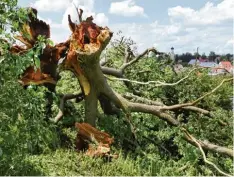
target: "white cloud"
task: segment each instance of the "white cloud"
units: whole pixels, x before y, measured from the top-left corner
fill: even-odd
[[[103,13],[99,13],[95,15],[94,22],[99,25],[103,26],[107,26],[109,21],[108,17]]]
[[[152,32],[156,34],[159,34],[163,36],[170,35],[174,35],[180,32],[181,30],[181,25],[179,24],[162,25],[161,25],[157,22],[159,21],[155,21],[155,22],[150,24],[151,29],[151,33]]]
[[[43,21],[50,25],[52,24],[52,20],[48,18],[49,19],[45,19],[38,15],[38,17],[37,15],[38,19]]]
[[[204,25],[219,24],[224,21],[227,20],[232,20],[234,15],[234,10],[233,12],[234,6],[234,1],[232,0],[223,0],[223,1],[215,6],[213,3],[209,2],[206,3],[204,7],[199,10],[195,10],[189,7],[184,7],[178,6],[171,8],[168,9],[168,14],[170,18],[171,16],[172,21],[181,21],[187,25]]]
[[[33,5],[33,7],[37,8],[40,11],[57,11],[64,10],[71,6],[72,5],[74,7],[73,3],[77,5],[85,6],[91,8],[90,10],[93,10],[94,4],[94,0],[37,0]]]
[[[182,7],[180,6],[169,8],[168,9],[169,24],[160,24],[157,20],[153,23],[149,24],[140,24],[130,23],[126,24],[112,25],[111,27],[115,32],[119,30],[123,31],[123,34],[127,36],[132,38],[138,44],[139,51],[143,51],[145,49],[149,47],[155,46],[159,50],[165,52],[169,52],[171,47],[174,47],[176,53],[190,52],[192,53],[196,52],[196,48],[199,47],[199,52],[202,53],[204,52],[208,54],[210,50],[214,50],[218,53],[233,53],[233,18],[234,0],[222,0],[219,4],[215,5],[209,2],[205,4],[202,8],[197,10],[187,7]]]
[[[116,2],[112,2],[109,10],[109,13],[119,15],[132,17],[130,16],[145,16],[146,18],[146,14],[144,12],[144,8],[141,7],[136,5],[135,4],[134,0],[124,0],[126,1]]]
[[[156,21],[150,24],[148,23],[140,24],[134,23],[108,24],[108,17],[103,13],[95,13],[94,4],[94,0],[74,0],[75,5],[84,10],[84,19],[92,14],[94,18],[94,22],[101,26],[108,26],[111,30],[115,32],[114,37],[117,31],[121,30],[126,37],[131,37],[136,43],[140,52],[150,47],[155,46],[159,51],[166,52],[170,52],[170,49],[173,45],[176,53],[190,52],[192,53],[196,52],[196,48],[199,47],[199,52],[208,54],[210,50],[215,50],[216,53],[233,53],[233,24],[231,23],[233,11],[232,10],[234,1],[230,0],[222,0],[219,4],[215,5],[211,3],[207,3],[201,8],[197,10],[187,7],[182,7],[180,6],[169,8],[168,11],[169,24],[163,24],[160,22]],[[77,13],[72,3],[69,3],[64,9],[64,13],[63,18],[60,24],[55,24],[49,19],[45,20],[51,25],[51,37],[54,42],[61,42],[67,40],[71,33],[68,27],[68,22],[67,17],[69,13],[73,21],[78,21]],[[118,3],[127,3],[126,8],[121,8],[121,14],[123,15],[124,11],[130,7],[136,6],[133,0],[125,0]],[[140,14],[133,11],[136,15],[140,15],[144,14],[144,8]],[[133,13],[131,11],[127,13]]]
[[[55,43],[62,42],[68,39],[71,33],[69,28],[68,25],[68,14],[72,15],[71,16],[71,20],[78,23],[78,16],[77,12],[75,8],[75,6],[82,9],[83,9],[83,19],[85,19],[90,16],[92,15],[94,18],[94,22],[101,26],[107,26],[109,21],[107,16],[103,13],[97,13],[97,15],[94,11],[94,0],[74,0],[71,2],[70,0],[70,4],[67,0],[63,0],[68,2],[66,6],[63,7],[65,7],[63,16],[61,22],[62,23],[54,23],[50,20],[43,20],[50,24],[51,30],[51,38]]]
[[[67,8],[71,2],[68,0],[37,0],[33,5],[37,10],[42,11],[57,11],[62,10]]]
[[[192,27],[187,27],[183,23],[179,24],[175,24],[163,25],[156,21],[151,24],[142,24],[130,23],[110,25],[110,29],[115,32],[114,36],[119,29],[123,32],[122,34],[133,39],[136,43],[140,52],[144,51],[147,48],[155,46],[159,51],[166,52],[170,52],[170,48],[173,46],[175,49],[175,53],[182,53],[189,52],[193,53],[196,52],[196,48],[199,47],[199,52],[201,53],[205,52],[207,55],[211,50],[215,50],[217,54],[218,53],[232,53],[232,47],[233,43],[232,34],[232,26],[227,27],[222,25],[214,27],[212,26],[199,26],[191,28]]]
[[[101,26],[105,26],[108,25],[108,18],[104,13],[100,13],[96,14],[94,11],[94,0],[74,0],[74,2],[78,8],[79,8],[83,9],[83,13],[82,18],[85,19],[90,16],[92,15],[94,19],[94,22]],[[64,15],[63,13],[62,25],[66,27],[68,26],[68,15],[70,15],[73,22],[79,22],[78,19],[78,15],[76,10],[73,4],[70,4],[65,11]]]
[[[233,39],[228,40],[226,44],[229,45],[234,45],[234,37],[231,38]]]

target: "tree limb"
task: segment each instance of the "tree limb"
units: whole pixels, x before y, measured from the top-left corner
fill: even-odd
[[[106,74],[114,76],[119,78],[123,78],[124,80],[124,76],[122,72],[121,71],[114,68],[111,68],[102,66],[101,68],[103,73]],[[124,81],[125,86],[129,89],[136,95],[140,95],[140,92],[135,90],[132,84],[129,82]]]
[[[150,48],[148,49],[147,49],[139,55],[134,59],[127,63],[125,63],[120,67],[120,71],[123,73],[126,68],[135,63],[140,59],[150,52],[150,51],[155,53],[156,54],[162,54],[159,52],[154,48]]]
[[[101,69],[104,75],[105,74],[110,75],[120,78],[124,77],[123,76],[123,74],[120,70],[113,68],[102,66],[101,65]]]
[[[192,143],[192,142],[198,147],[202,154],[204,161],[209,164],[213,166],[217,171],[223,175],[228,176],[233,176],[231,175],[226,173],[221,170],[213,163],[207,160],[206,156],[202,148],[202,144],[204,148],[205,146],[203,142],[202,143],[197,140],[190,134],[189,133],[185,128],[181,128],[182,130],[186,135],[187,139]],[[233,151],[230,151],[230,149],[226,149],[226,148],[213,145],[209,144],[206,144],[206,148],[212,148],[209,150],[213,150],[211,149],[216,148],[216,152],[217,150],[226,151],[228,153],[230,153],[230,156],[233,156]]]
[[[188,106],[192,106],[194,105],[203,99],[207,96],[211,95],[213,93],[219,88],[226,82],[232,81],[234,79],[232,78],[228,78],[230,79],[226,79],[222,80],[222,81],[219,85],[209,92],[205,94],[199,98],[192,102],[188,103],[176,104],[177,105],[167,106],[161,106],[160,110],[171,110],[180,108]]]
[[[64,106],[66,101],[70,99],[75,99],[76,97],[76,102],[78,102],[82,100],[83,100],[83,93],[78,93],[80,94],[67,94],[62,97],[60,101],[59,111],[57,115],[54,119],[55,124],[56,123],[60,121],[59,120],[63,117],[64,113]]]
[[[176,85],[180,83],[189,77],[189,75],[195,70],[199,68],[195,68],[189,72],[188,75],[178,81],[174,83],[167,83],[159,81],[153,81],[143,82],[132,80],[127,79],[123,78],[112,78],[105,76],[110,80],[118,80],[123,81],[130,82],[143,85],[155,84],[154,86],[158,87],[159,86],[172,86]]]
[[[159,106],[166,106],[161,102],[155,101],[147,99],[148,98],[144,98],[128,93],[124,94],[123,97],[127,99],[132,100],[135,102],[146,103],[144,104]],[[185,106],[187,107],[182,107],[182,109],[189,110],[197,112],[199,112],[206,115],[210,115],[210,111],[200,108],[193,106]]]

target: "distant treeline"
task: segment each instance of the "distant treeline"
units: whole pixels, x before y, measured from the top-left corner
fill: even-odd
[[[180,55],[176,54],[175,56],[175,60],[177,61],[181,60],[183,63],[187,63],[192,59],[198,58],[207,59],[210,61],[216,61],[216,59],[220,60],[221,61],[228,61],[233,62],[233,54],[228,53],[228,54],[221,55],[217,54],[214,54],[216,53],[212,51],[208,54],[210,55],[206,55],[204,52],[202,55],[196,53],[192,54],[188,52],[187,53],[179,54]]]

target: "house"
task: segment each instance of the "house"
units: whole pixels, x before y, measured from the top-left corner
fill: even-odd
[[[218,65],[216,62],[209,62],[208,59],[203,59],[199,58],[201,59],[195,59],[189,60],[191,61],[187,64],[194,65],[197,63],[197,67],[198,66],[205,68],[209,68],[210,70],[208,74],[211,75],[217,75],[221,74],[230,73],[232,70],[232,66],[230,62],[228,63],[224,62],[220,62]]]
[[[219,67],[222,68],[223,68],[230,73],[234,72],[233,71],[233,67],[230,61],[222,61],[219,63]]]
[[[195,65],[197,63],[198,66],[206,68],[211,68],[216,67],[219,65],[217,63],[213,62],[208,62],[208,59],[203,59],[199,58],[201,59],[191,59],[188,64],[191,65]]]
[[[218,64],[214,62],[200,62],[199,65],[200,67],[209,68],[213,68],[218,67]]]
[[[191,65],[195,65],[195,63],[199,64],[201,62],[197,59],[191,59],[188,64]]]

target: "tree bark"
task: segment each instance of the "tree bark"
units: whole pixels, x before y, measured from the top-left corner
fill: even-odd
[[[91,87],[89,95],[85,96],[85,122],[86,122],[93,126],[94,127],[96,126],[96,122],[97,112],[98,101],[97,94],[94,88],[95,87]]]

